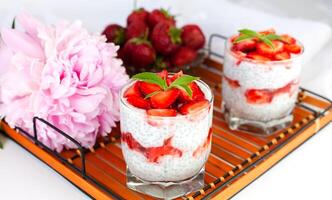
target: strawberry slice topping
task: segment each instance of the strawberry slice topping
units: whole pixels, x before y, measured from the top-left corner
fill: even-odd
[[[284,49],[290,53],[299,54],[302,50],[300,46],[296,44],[285,44],[284,47]]]
[[[132,105],[139,108],[145,109],[149,109],[151,106],[150,107],[150,102],[147,100],[141,97],[135,96],[129,96],[128,98],[127,96],[127,101]]]
[[[180,91],[179,100],[181,102],[185,102],[201,100],[205,99],[205,95],[204,94],[200,88],[197,84],[198,83],[193,82],[189,84],[190,89],[191,87],[192,93],[192,97],[190,98],[188,94],[184,91],[182,90]]]
[[[170,90],[162,91],[154,95],[150,98],[151,104],[153,108],[161,108],[161,109],[165,108],[169,108],[175,101],[178,97],[180,92],[178,89],[168,89]]]
[[[238,60],[235,65],[240,65],[244,57],[259,61],[271,61],[288,60],[293,56],[290,54],[298,54],[302,52],[302,47],[298,45],[297,40],[291,36],[286,34],[277,35],[275,29],[270,29],[263,31],[257,32],[253,30],[247,29],[241,29],[237,35],[234,35],[229,39],[232,44],[231,48],[230,48],[233,54]]]
[[[165,80],[168,76],[168,74],[167,70],[163,70],[157,74],[161,77],[161,78]]]
[[[190,102],[183,105],[179,108],[179,112],[184,115],[196,112],[203,109],[207,108],[209,105],[209,104],[208,100],[204,100],[206,99],[194,102]]]
[[[177,74],[176,72],[173,76],[167,78],[167,84],[169,85],[178,78],[182,77],[183,75],[182,69],[181,72],[180,70]]]
[[[296,39],[286,34],[284,34],[279,37],[281,37],[281,41],[287,44],[295,44],[296,43]]]
[[[272,42],[274,46],[274,49],[267,45],[268,44],[262,43],[258,43],[257,46],[257,52],[268,57],[271,57],[280,52],[283,51],[284,47],[284,43],[280,42],[282,41],[277,41],[276,40],[272,41]]]
[[[264,35],[275,34],[276,32],[273,28],[269,28],[271,29],[268,29],[264,31],[260,31],[259,34]]]
[[[291,56],[289,55],[291,54],[286,51],[283,51],[283,52],[276,54],[274,57],[275,60],[286,60],[290,58]]]
[[[149,109],[148,111],[147,109],[147,114],[151,116],[155,116],[170,117],[175,116],[177,115],[177,111],[174,109]]]
[[[247,53],[247,58],[253,59],[259,61],[268,61],[272,60],[270,58],[260,54],[256,52],[252,52],[248,54]]]
[[[233,51],[235,51],[248,52],[256,49],[256,41],[252,40],[244,40],[244,41],[237,43],[233,45]]]
[[[125,98],[132,96],[141,97],[142,95],[139,88],[139,83],[137,82],[135,83],[127,89],[124,93],[124,97],[127,97]]]
[[[141,92],[145,95],[147,95],[157,91],[160,91],[161,89],[161,87],[156,84],[149,83],[141,81],[140,83],[139,81],[139,88]]]

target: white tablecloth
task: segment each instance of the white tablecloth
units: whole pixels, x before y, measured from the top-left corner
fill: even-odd
[[[297,36],[306,42],[310,49],[306,64],[303,70],[302,86],[320,93],[332,99],[332,70],[331,65],[332,41],[328,41],[331,30],[327,24],[332,24],[331,13],[332,6],[328,0],[306,0],[300,1],[274,0],[268,1],[250,0],[236,0],[236,5],[224,0],[194,1],[158,1],[138,0],[138,4],[151,8],[162,5],[172,5],[172,11],[181,14],[178,18],[180,24],[187,22],[198,22],[207,34],[216,32],[228,35],[235,31],[240,27],[252,27],[257,28],[274,27]],[[287,157],[257,180],[234,197],[234,199],[241,200],[280,199],[332,199],[332,193],[330,180],[332,179],[332,161],[330,153],[332,152],[332,126],[331,124]],[[91,199],[54,171],[15,143],[0,136],[0,140],[5,142],[4,149],[0,151],[0,199],[8,200],[17,199],[30,199],[39,200],[50,199],[74,200]],[[33,0],[19,0],[15,1],[4,0],[0,2],[0,25],[9,26],[12,19],[20,8],[24,8],[49,22],[54,22],[57,18],[82,19],[85,25],[92,31],[101,31],[105,24],[112,22],[125,23],[126,16],[133,7],[133,1],[113,0],[106,0],[92,1],[88,0],[74,1],[59,0],[55,1]],[[284,17],[292,17],[287,25]],[[283,16],[281,20],[273,15]],[[312,20],[307,22],[303,19],[308,18]],[[233,7],[238,5],[243,6],[244,8]],[[261,11],[273,14],[267,15]],[[316,23],[317,20],[325,23]]]

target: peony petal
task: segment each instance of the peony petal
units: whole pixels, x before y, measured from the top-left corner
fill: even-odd
[[[12,51],[1,41],[0,44],[0,75],[1,75],[7,72],[8,70],[10,65],[11,59],[13,55]]]
[[[35,18],[29,14],[25,12],[21,12],[15,19],[19,22],[18,23],[22,25],[28,35],[32,37],[34,39],[38,41],[38,34],[37,30],[41,27],[42,27],[42,24]]]
[[[77,95],[71,98],[72,105],[77,112],[84,113],[88,113],[92,112],[97,108],[104,97],[104,95],[98,94],[94,95],[86,96],[81,96]]]
[[[19,31],[13,30],[14,29],[3,28],[1,31],[1,35],[4,42],[8,47],[14,51],[20,52],[29,56],[42,59],[44,58],[44,54],[42,49],[39,43],[34,40],[29,36],[26,34]]]

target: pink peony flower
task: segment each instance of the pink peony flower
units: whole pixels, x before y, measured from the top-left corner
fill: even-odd
[[[128,77],[120,59],[116,59],[118,47],[111,43],[106,43],[106,38],[98,34],[90,34],[86,29],[82,28],[81,22],[77,21],[72,23],[61,22],[53,26],[45,25],[29,15],[23,13],[15,19],[23,26],[25,32],[5,28],[1,30],[0,57],[0,115],[5,117],[8,124],[12,127],[18,126],[33,134],[32,117],[37,116],[43,118],[59,128],[81,143],[85,147],[91,147],[95,142],[97,136],[104,136],[111,132],[112,128],[119,119],[119,92],[122,86],[128,81]],[[64,137],[43,124],[39,123],[37,127],[39,135],[38,139],[46,145],[60,152],[64,148],[76,148],[74,144]]]

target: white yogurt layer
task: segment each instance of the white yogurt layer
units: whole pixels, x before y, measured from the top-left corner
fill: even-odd
[[[237,80],[240,86],[236,88],[232,88],[227,81],[223,77],[222,92],[223,100],[227,109],[230,111],[231,116],[246,119],[258,121],[267,121],[284,117],[292,111],[297,96],[298,84],[292,87],[293,93],[277,94],[270,103],[258,104],[248,103],[245,96],[245,92],[250,89],[276,89],[281,88],[292,82],[298,82],[301,70],[301,59],[296,57],[286,61],[276,61],[263,63],[252,61],[246,59],[239,62],[239,61],[228,48],[225,53],[225,58],[223,72],[224,76],[233,80]]]
[[[147,181],[178,181],[187,179],[197,174],[201,169],[209,156],[210,148],[210,144],[202,153],[197,156],[193,156],[195,150],[204,144],[208,136],[212,123],[213,104],[211,102],[211,107],[192,116],[179,114],[175,117],[159,117],[147,116],[146,111],[142,109],[135,108],[128,103],[122,97],[120,107],[121,133],[131,133],[133,138],[145,148],[163,146],[165,140],[172,137],[171,142],[172,147],[176,148],[182,151],[182,156],[173,156],[169,155],[163,156],[156,162],[151,162],[140,152],[130,149],[126,143],[122,142],[122,150],[127,166],[133,175]],[[197,83],[205,94],[207,99],[212,99],[212,95],[209,89],[198,80]]]

